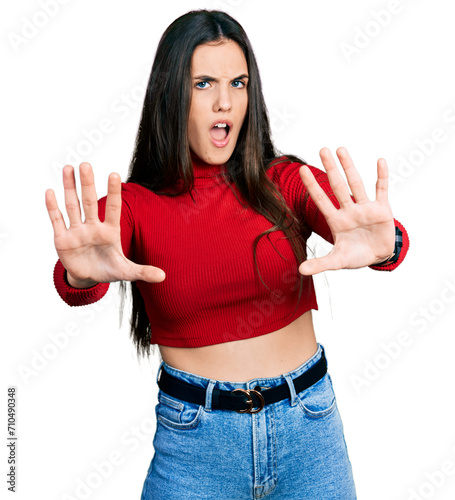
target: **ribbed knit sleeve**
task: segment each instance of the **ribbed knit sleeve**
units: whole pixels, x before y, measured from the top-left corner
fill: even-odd
[[[67,280],[67,275],[66,270],[60,260],[58,260],[54,268],[53,276],[55,288],[64,302],[71,306],[78,306],[93,303],[101,299],[106,293],[109,287],[109,283],[99,283],[89,288],[83,289],[79,289],[71,286]]]
[[[289,207],[299,220],[306,225],[309,230],[316,233],[332,244],[333,244],[333,238],[329,227],[325,218],[309,195],[307,195],[307,190],[301,179],[299,172],[302,165],[299,163],[293,163],[288,160],[270,168],[268,172],[272,179],[283,195]],[[334,206],[338,209],[340,206],[332,190],[326,173],[319,169],[311,165],[307,165],[318,183],[330,199]]]
[[[302,165],[285,159],[283,163],[278,163],[273,167],[268,170],[268,174],[279,188],[283,195],[287,203],[295,215],[307,226],[309,230],[316,233],[332,244],[333,244],[333,238],[329,227],[324,216],[308,193],[307,195],[307,190],[301,179],[299,172]],[[404,259],[409,247],[409,238],[406,230],[400,222],[394,219],[396,228],[399,228],[402,234],[401,248],[398,260],[394,263],[383,265],[373,265],[369,267],[375,270],[390,271],[399,266]],[[334,194],[329,182],[327,173],[311,165],[307,165],[318,183],[329,198],[334,206],[339,210],[340,206]]]
[[[53,276],[55,288],[62,299],[70,306],[80,306],[93,303],[101,299],[107,292],[109,287],[109,283],[99,283],[87,289],[79,289],[71,286],[67,280],[67,275],[66,270],[59,259],[54,268]],[[120,226],[121,240],[124,255],[129,259],[132,253],[131,245],[134,226],[135,191],[127,184],[122,183],[122,205]],[[105,217],[106,196],[98,200],[98,213],[100,221],[104,223]]]

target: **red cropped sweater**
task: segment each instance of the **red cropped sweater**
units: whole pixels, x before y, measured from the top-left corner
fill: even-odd
[[[289,242],[282,231],[275,231],[259,240],[257,248],[257,264],[262,278],[268,287],[264,286],[256,271],[252,247],[255,237],[273,226],[268,220],[238,200],[233,191],[242,199],[235,185],[228,186],[220,177],[221,167],[209,165],[196,158],[193,163],[195,181],[192,198],[189,193],[173,197],[158,195],[135,183],[122,184],[121,240],[124,254],[136,263],[153,265],[166,271],[166,279],[160,283],[137,282],[151,326],[152,344],[181,347],[197,347],[259,336],[282,328],[310,309],[318,309],[312,277],[304,277],[302,295],[297,305],[300,275],[297,262]],[[300,164],[285,160],[268,169],[267,173],[283,195],[289,207],[300,220],[304,220],[310,229],[333,244],[332,236],[325,219],[309,196],[304,205],[305,187],[299,175]],[[100,283],[88,289],[77,289],[70,286],[66,279],[66,272],[59,260],[54,268],[54,283],[62,299],[71,306],[79,306],[95,302],[104,296],[110,283]],[[338,203],[331,190],[326,173],[314,167],[310,167],[318,182],[338,209]],[[392,270],[403,261],[409,245],[407,233],[399,221],[394,221],[403,233],[403,244],[398,261],[391,265],[370,267],[382,270]],[[104,221],[106,196],[99,200],[99,218]]]

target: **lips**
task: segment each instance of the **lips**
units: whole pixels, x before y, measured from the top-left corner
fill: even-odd
[[[209,134],[212,142],[216,147],[221,148],[225,147],[229,142],[230,138],[230,134],[232,126],[232,122],[225,120],[219,120],[214,123],[210,129]]]

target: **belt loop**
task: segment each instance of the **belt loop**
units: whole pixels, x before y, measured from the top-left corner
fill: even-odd
[[[325,349],[323,345],[321,344],[318,345],[321,347],[321,358],[324,358],[325,356]],[[328,367],[327,359],[326,362],[326,363]]]
[[[212,409],[212,395],[214,387],[216,383],[216,381],[210,379],[209,383],[206,389],[205,409],[207,411],[211,411]]]
[[[156,383],[158,383],[160,377],[161,371],[164,365],[164,361],[161,361],[161,362],[158,369],[156,377]]]
[[[292,407],[296,405],[297,403],[297,396],[294,384],[292,379],[289,373],[283,375],[286,380],[287,383],[290,391],[290,403]]]

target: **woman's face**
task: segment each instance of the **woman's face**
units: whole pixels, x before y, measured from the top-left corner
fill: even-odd
[[[209,43],[198,46],[193,53],[191,70],[192,78],[191,84],[192,88],[188,128],[188,137],[191,150],[204,161],[210,164],[219,165],[227,162],[234,150],[248,107],[248,69],[246,60],[242,50],[237,43],[230,40],[220,43]]]

